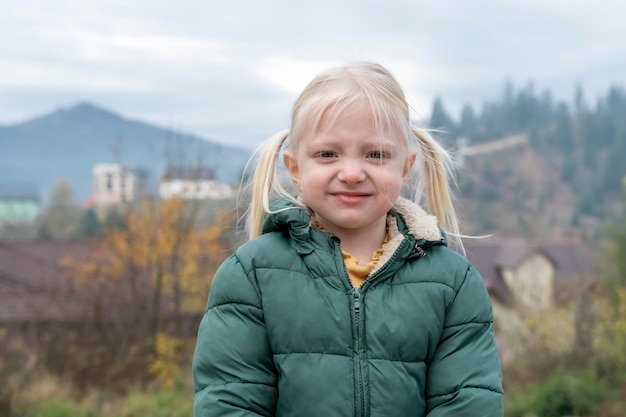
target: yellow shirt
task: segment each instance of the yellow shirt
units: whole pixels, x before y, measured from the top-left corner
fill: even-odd
[[[386,246],[389,241],[389,234],[387,233],[383,242],[382,247],[374,252],[371,259],[366,265],[360,266],[357,261],[359,260],[343,249],[341,249],[343,259],[351,282],[354,287],[360,287],[371,272],[376,266],[380,257],[384,252]],[[317,229],[323,230],[323,228],[317,219],[314,214],[311,224]]]
[[[376,266],[380,257],[384,251],[385,246],[388,241],[388,237],[386,237],[382,247],[373,253],[372,258],[368,263],[362,266],[358,264],[358,260],[353,256],[344,250],[342,248],[342,256],[353,287],[360,287],[371,272]]]

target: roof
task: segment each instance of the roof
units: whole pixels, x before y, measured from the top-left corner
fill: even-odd
[[[593,269],[589,254],[580,243],[573,241],[530,241],[522,239],[492,238],[474,239],[464,242],[468,260],[481,274],[489,292],[503,302],[510,302],[510,290],[502,278],[501,270],[505,268],[516,268],[533,254],[540,253],[553,263],[557,280],[566,281],[582,276],[593,276]]]
[[[469,261],[481,275],[488,292],[506,304],[512,300],[510,291],[503,279],[500,273],[501,264],[498,259],[502,246],[500,242],[490,241],[492,242],[476,242],[472,241],[471,243],[465,243],[466,254]]]
[[[0,243],[0,322],[25,322],[59,320],[71,320],[81,316],[84,306],[79,303],[75,297],[71,297],[70,289],[64,278],[64,272],[60,267],[58,262],[66,255],[72,254],[77,257],[88,252],[84,243],[34,242],[20,242],[8,243]]]
[[[216,177],[213,169],[205,166],[178,166],[172,165],[167,167],[163,175],[163,180],[189,180],[193,181],[206,180],[214,180]]]
[[[557,279],[568,279],[588,276],[593,275],[593,264],[589,253],[584,246],[575,242],[566,241],[560,242],[547,242],[542,245],[542,249],[555,261],[557,269]]]
[[[107,287],[102,285],[77,294],[72,285],[68,269],[61,266],[60,261],[69,256],[79,261],[88,259],[91,255],[92,246],[82,242],[28,241],[26,242],[0,242],[0,323],[8,324],[59,321],[76,321],[85,319],[93,310],[95,296],[101,300],[105,290],[107,295],[107,302],[110,309],[117,312],[126,307],[129,295],[127,287]],[[163,318],[172,317],[171,299],[163,295],[161,307]],[[139,287],[149,290],[147,285],[139,283]],[[110,304],[120,302],[120,308]]]

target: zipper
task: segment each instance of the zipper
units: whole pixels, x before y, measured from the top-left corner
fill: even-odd
[[[361,336],[360,331],[360,324],[361,302],[362,298],[361,294],[361,290],[358,286],[353,289],[354,308],[356,335],[355,349],[356,353],[355,364],[358,383],[356,389],[357,390],[356,395],[358,396],[359,400],[357,404],[360,408],[360,410],[357,409],[358,415],[363,416],[365,415],[365,403],[363,381],[363,375],[360,340]]]
[[[378,278],[378,276],[383,274],[388,267],[388,266],[392,264],[399,255],[401,251],[407,243],[406,237],[398,246],[391,256],[383,266],[367,278],[362,285],[360,289],[362,293],[367,288]]]
[[[362,287],[353,287],[342,257],[339,241],[336,237],[332,237],[337,254],[337,267],[339,271],[343,270],[347,284],[351,290],[353,301],[353,306],[352,310],[354,317],[354,321],[355,337],[353,358],[355,379],[355,400],[356,416],[365,417],[365,401],[364,394],[363,371],[361,348],[361,337],[360,320],[362,304]]]
[[[360,289],[359,287],[355,287],[353,291],[354,299],[354,303],[355,315],[358,321],[360,310],[360,304],[361,296]],[[358,332],[358,328],[357,326],[357,330]]]

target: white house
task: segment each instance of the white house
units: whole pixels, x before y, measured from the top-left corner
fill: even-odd
[[[233,197],[236,191],[230,186],[216,180],[213,170],[205,167],[196,167],[170,166],[166,170],[159,184],[159,196],[163,199],[168,199],[176,197],[186,199],[224,199]]]
[[[94,165],[93,170],[93,176],[94,186],[90,204],[98,206],[115,205],[132,201],[140,194],[146,190],[146,182],[147,174],[142,170],[127,167],[120,164],[112,163],[103,163]]]

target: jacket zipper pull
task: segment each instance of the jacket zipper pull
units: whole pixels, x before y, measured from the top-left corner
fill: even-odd
[[[359,287],[355,287],[357,288],[354,288],[354,303],[355,313],[358,315],[360,312],[360,296],[361,296]]]

